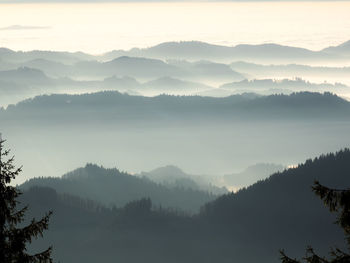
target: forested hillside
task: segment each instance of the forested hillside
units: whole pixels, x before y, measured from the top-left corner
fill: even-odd
[[[33,178],[21,185],[21,189],[28,189],[34,186],[43,186],[52,188],[60,193],[74,195],[84,198],[94,200],[108,207],[121,207],[132,201],[144,198],[149,198],[152,200],[154,207],[161,207],[184,211],[191,213],[198,212],[200,207],[209,201],[214,200],[217,196],[207,191],[192,187],[187,187],[176,185],[171,185],[165,186],[154,182],[146,178],[137,177],[121,171],[117,169],[108,169],[88,163],[85,167],[77,169],[62,176],[62,178]]]
[[[93,202],[59,194],[47,188],[33,188],[26,190],[22,198],[24,203],[29,203],[37,213],[50,209],[54,210],[53,220],[45,242],[55,245],[55,259],[69,263],[77,260],[87,262],[118,260],[125,262],[188,262],[196,261],[201,262],[278,262],[279,248],[287,248],[291,256],[303,255],[305,245],[312,244],[317,251],[328,251],[329,246],[343,245],[343,235],[341,230],[333,223],[335,219],[312,192],[311,187],[315,179],[331,187],[342,187],[350,185],[350,150],[346,149],[334,154],[328,154],[306,162],[295,168],[274,175],[234,194],[227,194],[203,206],[200,213],[193,216],[154,207],[148,198],[131,202],[121,209],[107,209]],[[66,239],[68,233],[75,238]]]

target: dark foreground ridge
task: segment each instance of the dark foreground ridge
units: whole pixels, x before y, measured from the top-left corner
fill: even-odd
[[[328,251],[329,247],[344,244],[342,230],[333,224],[335,219],[311,191],[314,179],[335,189],[350,185],[350,150],[346,149],[333,154],[327,154],[306,162],[293,169],[287,169],[234,194],[227,194],[203,206],[200,213],[194,216],[188,216],[182,213],[153,207],[151,198],[146,197],[138,201],[132,201],[123,208],[110,209],[91,201],[65,194],[58,193],[51,188],[33,187],[25,191],[21,201],[31,204],[33,216],[51,208],[54,212],[50,229],[43,244],[51,243],[54,247],[54,256],[57,261],[70,263],[77,262],[101,262],[118,261],[130,263],[143,262],[256,262],[279,262],[279,249],[288,247],[288,254],[293,257],[303,255],[305,246],[312,244],[315,250],[321,252]],[[93,193],[89,199],[94,199]]]

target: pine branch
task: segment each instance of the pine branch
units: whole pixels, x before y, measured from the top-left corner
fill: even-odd
[[[280,250],[280,255],[281,255],[280,259],[282,263],[300,263],[302,262],[295,259],[293,259],[289,257],[285,254],[284,250]]]
[[[317,181],[315,181],[315,185],[312,188],[315,193],[323,200],[326,206],[328,206],[331,212],[340,212],[336,222],[338,224],[342,227],[349,239],[350,233],[350,189],[344,190],[335,189],[331,189],[322,185]]]
[[[43,237],[43,231],[48,229],[48,225],[49,219],[52,214],[51,210],[39,221],[37,221],[33,218],[30,224],[27,226],[21,229],[17,229],[17,234],[16,238],[22,238],[23,241],[31,243],[33,237],[35,237],[39,236]]]
[[[51,257],[52,249],[51,245],[48,249],[40,253],[34,254],[36,255],[30,255],[32,256],[27,255],[28,262],[33,263],[52,263],[53,261]]]
[[[331,262],[327,260],[323,257],[321,257],[316,254],[315,253],[312,247],[309,246],[306,251],[306,256],[304,258],[305,261],[309,263],[329,263]]]
[[[326,206],[328,206],[331,212],[337,211],[337,209],[339,208],[340,194],[342,193],[329,188],[322,185],[317,181],[315,181],[314,184],[314,186],[312,186],[312,189],[315,193],[317,195],[323,200]]]
[[[25,213],[28,209],[28,206],[25,206],[25,207],[18,211],[13,214],[12,213],[9,217],[8,215],[7,221],[8,219],[9,224],[17,225],[18,223],[22,222],[25,215]]]

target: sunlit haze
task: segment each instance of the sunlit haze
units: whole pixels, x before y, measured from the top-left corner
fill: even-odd
[[[116,49],[129,49],[133,47],[147,47],[168,41],[176,41],[195,40],[230,46],[242,43],[248,44],[275,43],[308,48],[314,50],[318,50],[328,46],[340,44],[350,38],[350,19],[349,14],[350,2],[295,2],[201,3],[175,3],[113,3],[49,4],[45,3],[35,4],[2,4],[0,10],[0,46],[18,50],[49,50],[82,51],[97,54]]]

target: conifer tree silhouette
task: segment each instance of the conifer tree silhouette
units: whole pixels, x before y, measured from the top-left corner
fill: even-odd
[[[336,223],[343,229],[347,242],[347,248],[350,249],[350,189],[331,189],[322,185],[316,180],[312,189],[316,195],[318,195],[331,212],[338,212],[338,217]],[[299,263],[303,262],[312,263],[350,263],[350,254],[341,250],[337,248],[330,251],[330,258],[323,257],[316,254],[312,247],[308,247],[306,251],[306,256],[301,260],[293,259],[287,256],[283,250],[280,251],[282,263]]]
[[[48,227],[49,218],[52,212],[48,212],[39,222],[33,218],[29,225],[19,228],[18,224],[24,221],[25,212],[26,212],[28,208],[27,206],[21,209],[17,209],[18,202],[17,199],[21,193],[16,187],[10,185],[10,183],[22,170],[22,168],[16,168],[14,164],[14,157],[9,157],[10,151],[8,150],[3,150],[4,141],[2,139],[0,133],[0,263],[52,263],[51,253],[52,251],[52,246],[43,252],[32,255],[28,254],[26,244],[31,243],[33,238],[39,236],[43,237],[43,231],[47,229]]]

